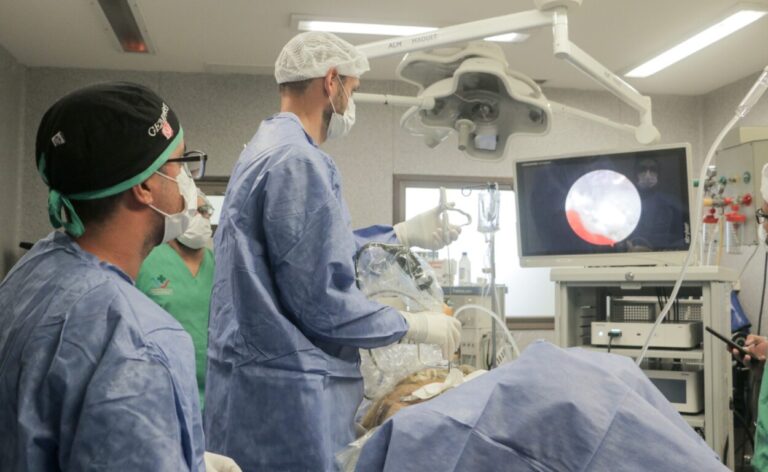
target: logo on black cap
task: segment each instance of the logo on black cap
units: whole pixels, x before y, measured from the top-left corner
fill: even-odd
[[[162,131],[163,136],[169,139],[173,136],[173,129],[167,121],[167,117],[169,108],[164,102],[162,105],[162,111],[160,116],[156,122],[151,126],[149,127],[148,132],[149,136],[154,137],[156,136],[158,132]]]
[[[65,140],[62,131],[58,131],[51,139],[52,143],[55,147],[65,144]]]

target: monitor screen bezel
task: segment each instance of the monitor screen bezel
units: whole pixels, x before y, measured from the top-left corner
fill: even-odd
[[[523,245],[520,214],[521,200],[517,194],[515,200],[517,216],[516,226],[518,251],[521,267],[613,267],[636,266],[681,266],[689,250],[586,254],[536,255],[529,256],[523,255]],[[515,161],[513,177],[515,189],[519,188],[517,175],[519,166],[526,163],[551,161],[603,155],[633,153],[681,148],[685,150],[685,171],[688,190],[689,232],[695,217],[694,208],[694,189],[692,183],[691,172],[692,166],[691,147],[690,143],[672,143],[660,145],[618,149],[598,150],[552,156],[524,158]],[[691,238],[688,238],[689,248]]]

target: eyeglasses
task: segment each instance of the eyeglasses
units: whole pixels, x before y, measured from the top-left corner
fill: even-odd
[[[201,151],[192,150],[190,151],[186,151],[181,157],[168,159],[167,162],[181,162],[184,169],[191,178],[196,180],[204,177],[207,158],[207,154]]]
[[[768,217],[768,213],[765,212],[761,209],[763,208],[759,208],[755,211],[755,215],[757,223],[760,224],[764,223]]]
[[[202,216],[209,219],[213,216],[214,212],[214,207],[209,204],[205,204],[198,207],[197,210],[201,215]]]

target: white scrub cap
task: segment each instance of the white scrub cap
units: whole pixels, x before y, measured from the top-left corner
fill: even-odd
[[[275,63],[275,77],[278,84],[322,77],[333,67],[336,67],[340,75],[358,78],[365,72],[370,69],[367,58],[353,45],[331,33],[323,32],[304,32],[292,38],[283,48]]]

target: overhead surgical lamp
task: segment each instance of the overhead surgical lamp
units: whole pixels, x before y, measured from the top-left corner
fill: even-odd
[[[545,134],[549,131],[551,118],[550,106],[538,85],[527,77],[510,70],[500,46],[485,42],[475,42],[460,50],[442,50],[409,54],[403,59],[396,73],[404,80],[419,86],[419,95],[433,98],[435,102],[431,108],[413,106],[402,116],[401,125],[412,134],[423,136],[428,147],[434,147],[454,131],[458,133],[458,146],[468,157],[486,160],[499,160],[503,158],[509,136],[516,134]]]
[[[535,0],[538,9],[448,27],[429,32],[366,44],[358,47],[369,59],[408,52],[396,71],[400,78],[420,88],[417,97],[355,93],[357,103],[377,103],[410,107],[401,118],[401,125],[412,134],[423,136],[428,146],[434,147],[455,131],[458,135],[458,147],[470,158],[482,160],[502,160],[508,152],[511,136],[518,134],[543,135],[550,130],[553,111],[568,113],[622,130],[632,132],[639,143],[648,144],[658,141],[660,134],[652,122],[651,101],[568,40],[567,7],[581,5],[581,0]],[[442,46],[548,25],[553,26],[554,56],[565,60],[607,89],[639,113],[639,125],[630,125],[546,99],[539,86],[527,76],[511,70],[499,45],[485,42],[473,42],[462,48],[434,49]]]

